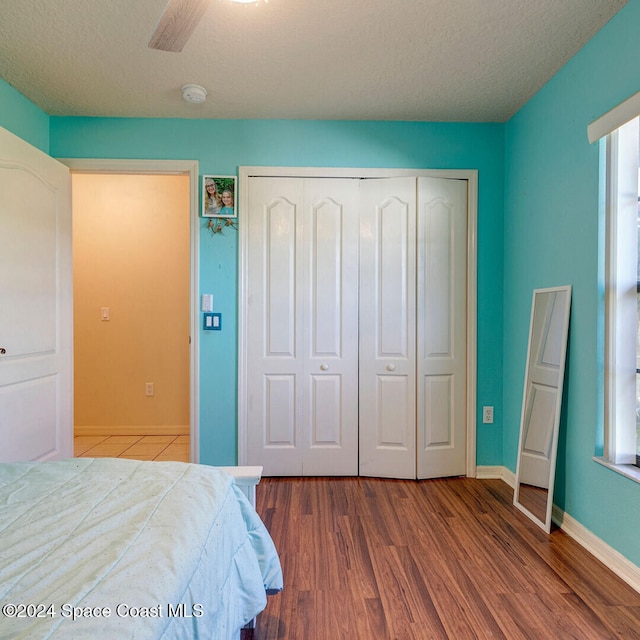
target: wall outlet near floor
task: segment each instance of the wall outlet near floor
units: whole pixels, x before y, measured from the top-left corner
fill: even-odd
[[[152,382],[148,382],[146,383],[145,384],[145,395],[149,397],[154,395],[154,383]]]
[[[484,406],[483,409],[483,423],[488,424],[493,424],[494,420],[494,407],[492,406]]]

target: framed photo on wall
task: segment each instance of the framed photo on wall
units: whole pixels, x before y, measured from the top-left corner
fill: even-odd
[[[202,179],[202,217],[215,218],[237,218],[237,213],[235,205],[236,187],[236,176],[213,176],[205,175]]]

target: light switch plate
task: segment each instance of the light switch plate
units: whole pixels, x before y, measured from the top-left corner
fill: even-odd
[[[213,294],[202,294],[202,302],[201,300],[202,308],[202,312],[209,313],[213,311]]]
[[[203,330],[207,331],[212,330],[221,330],[222,324],[221,313],[203,313]]]

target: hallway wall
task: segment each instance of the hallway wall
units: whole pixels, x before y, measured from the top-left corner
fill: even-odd
[[[189,177],[185,175],[127,175],[74,173],[72,177],[73,203],[75,418],[76,434],[189,434],[189,334],[190,280]],[[102,320],[102,308],[108,308],[110,320]],[[147,395],[146,384],[153,383],[153,396]]]

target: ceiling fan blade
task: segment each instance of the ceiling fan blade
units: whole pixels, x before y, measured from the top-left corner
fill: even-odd
[[[164,11],[156,28],[148,44],[149,48],[173,52],[180,52],[203,16],[211,0],[169,0],[168,4]]]

